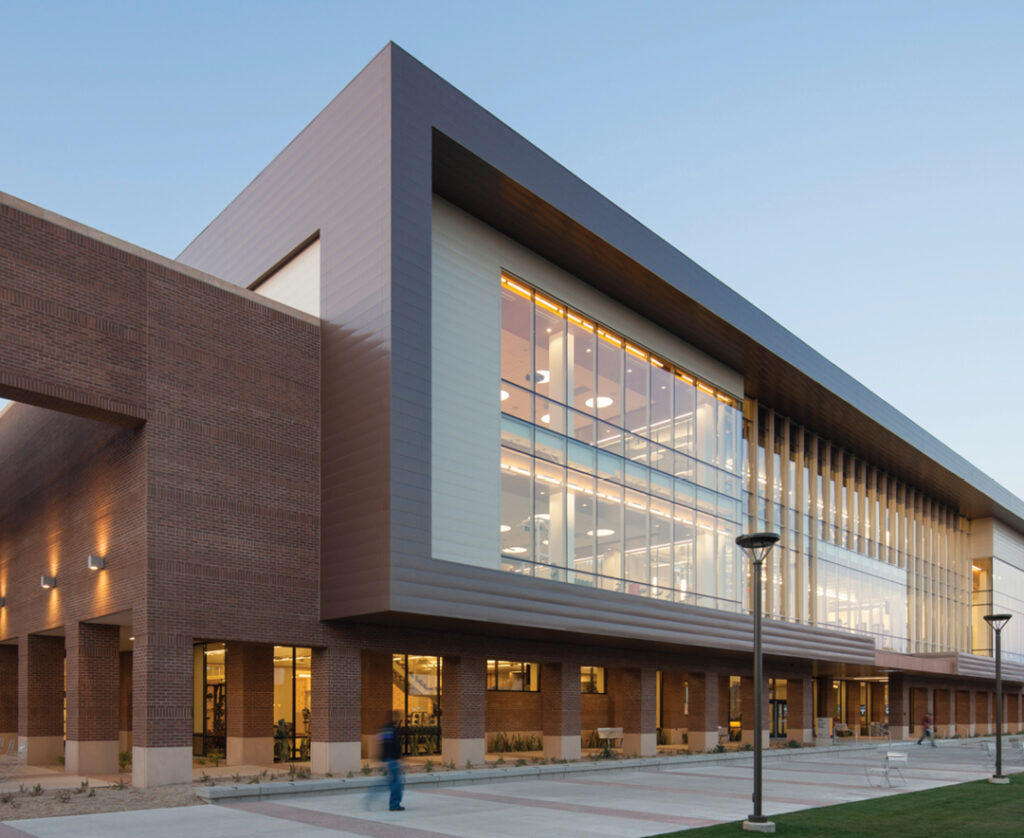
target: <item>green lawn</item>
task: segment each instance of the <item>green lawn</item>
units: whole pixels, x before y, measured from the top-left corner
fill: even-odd
[[[1024,774],[1015,774],[1007,786],[980,781],[882,798],[771,816],[776,825],[776,835],[797,838],[873,838],[877,836],[897,836],[901,838],[995,838],[999,836],[1024,837]],[[756,835],[742,832],[741,821],[715,826],[668,833],[658,838],[710,838],[714,836]]]

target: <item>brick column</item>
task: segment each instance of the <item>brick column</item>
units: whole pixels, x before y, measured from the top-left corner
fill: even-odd
[[[754,678],[747,676],[741,676],[740,686],[741,694],[740,706],[741,710],[741,742],[752,747],[754,742],[754,724],[756,707],[754,697]],[[770,715],[768,705],[769,685],[769,679],[764,676],[762,687],[762,748],[768,748],[770,739]]]
[[[975,728],[975,723],[974,708],[971,694],[969,690],[957,690],[955,694],[956,708],[955,714],[956,718],[956,733],[963,737],[974,736]]]
[[[67,671],[66,684],[67,716],[66,771],[70,774],[112,774],[118,772],[119,684],[120,662],[119,658],[120,626],[89,623],[69,623],[66,627],[65,642]]]
[[[662,675],[662,703],[661,708],[662,714],[661,725],[663,734],[666,738],[668,744],[675,745],[683,744],[683,734],[687,724],[685,712],[685,672],[664,671]]]
[[[1007,709],[1007,720],[1005,730],[1015,733],[1019,733],[1020,729],[1020,693],[1008,693],[1004,695],[1004,704]]]
[[[882,724],[886,723],[885,696],[885,684],[878,682],[869,682],[869,723]]]
[[[191,636],[146,630],[136,625],[132,661],[133,715],[133,742],[132,785],[139,788],[190,782],[192,777],[193,644]]]
[[[846,700],[845,721],[851,731],[855,737],[859,737],[862,718],[860,714],[861,698],[861,682],[849,680],[845,682],[846,686]]]
[[[18,670],[18,645],[0,645],[0,736],[5,752],[9,741],[18,737],[18,687],[19,683]]]
[[[484,764],[486,749],[485,734],[486,658],[464,655],[459,657],[445,656],[442,661],[441,723],[442,737],[442,761],[447,763],[454,762],[457,767],[464,767],[466,761],[477,765]]]
[[[272,645],[253,643],[231,642],[226,644],[225,665],[226,697],[226,765],[271,765],[274,761],[274,726],[278,720],[274,718],[274,674]]]
[[[949,688],[934,689],[934,711],[935,733],[936,737],[948,738],[952,736],[955,731],[954,712],[952,692]]]
[[[26,763],[30,765],[54,765],[63,751],[64,637],[28,635],[19,639],[18,686],[18,731],[21,744],[27,745]]]
[[[312,649],[311,672],[311,770],[315,773],[342,776],[361,767],[361,658],[359,650],[339,641],[330,646]]]
[[[923,687],[916,687],[910,689],[910,696],[913,703],[913,720],[912,729],[908,731],[910,738],[918,739],[921,735],[923,731],[923,719],[926,714],[931,714],[932,710],[930,699],[930,689]]]
[[[580,668],[578,664],[560,663],[545,663],[541,665],[540,682],[542,709],[542,724],[544,756],[549,759],[579,759],[581,755],[581,695]]]
[[[909,697],[908,690],[901,675],[890,675],[889,681],[890,729],[891,738],[895,741],[906,740],[909,736]]]
[[[719,712],[720,688],[720,677],[717,673],[699,672],[690,672],[687,676],[689,691],[689,714],[687,718],[687,740],[689,750],[693,753],[702,753],[713,749],[718,743],[718,728],[721,723]]]
[[[130,751],[132,746],[132,652],[125,651],[119,653],[119,664],[120,668],[119,679],[120,696],[119,705],[119,751]]]
[[[608,670],[608,689],[611,702],[613,726],[623,728],[622,752],[626,756],[645,756],[656,755],[657,742],[656,725],[656,669],[617,668]]]
[[[975,732],[979,735],[989,735],[993,732],[992,720],[994,715],[990,711],[990,695],[988,691],[984,690],[976,690],[972,692],[974,701],[975,715]]]
[[[361,672],[362,676],[361,701],[361,754],[363,759],[378,759],[379,755],[376,750],[376,735],[387,722],[393,720],[393,653],[374,650],[363,650],[361,654]],[[404,725],[406,720],[402,719],[395,719],[396,723]]]
[[[808,678],[788,678],[787,683],[787,735],[790,740],[794,740],[802,744],[810,744],[813,740],[813,696],[812,692],[813,680]]]

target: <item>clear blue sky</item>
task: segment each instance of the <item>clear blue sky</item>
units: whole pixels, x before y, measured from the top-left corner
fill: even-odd
[[[1024,496],[1023,396],[1020,381],[1024,203],[1024,2],[734,2],[374,2],[36,2],[0,0],[4,71],[0,85],[0,189],[160,253],[176,254],[390,39],[395,41],[1019,496]]]

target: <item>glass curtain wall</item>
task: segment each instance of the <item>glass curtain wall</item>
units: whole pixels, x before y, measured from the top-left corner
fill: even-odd
[[[508,275],[502,275],[502,312],[501,567],[508,571],[637,595],[731,610],[740,610],[746,592],[742,566],[734,540],[740,529],[743,455],[741,411],[737,400],[633,341]]]

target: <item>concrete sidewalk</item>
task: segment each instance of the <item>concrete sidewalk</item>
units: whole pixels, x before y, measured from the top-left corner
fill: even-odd
[[[135,838],[174,838],[192,832],[229,838],[288,834],[290,838],[322,836],[374,836],[378,838],[534,838],[545,835],[633,838],[745,818],[750,809],[753,758],[746,753],[730,760],[668,761],[562,773],[555,776],[477,779],[474,783],[452,785],[434,780],[407,786],[404,812],[386,812],[384,795],[377,796],[368,810],[366,790],[312,794],[275,795],[273,799],[223,802],[216,805],[15,821],[0,826],[0,838],[46,838],[128,836]],[[871,787],[865,770],[880,763],[879,749],[805,749],[765,761],[765,811],[769,814],[886,796],[984,778],[992,773],[992,760],[975,742],[968,748],[952,741],[942,748],[895,745],[909,752],[906,786],[892,789]],[[1021,770],[1024,766],[1010,765],[1003,770]]]

